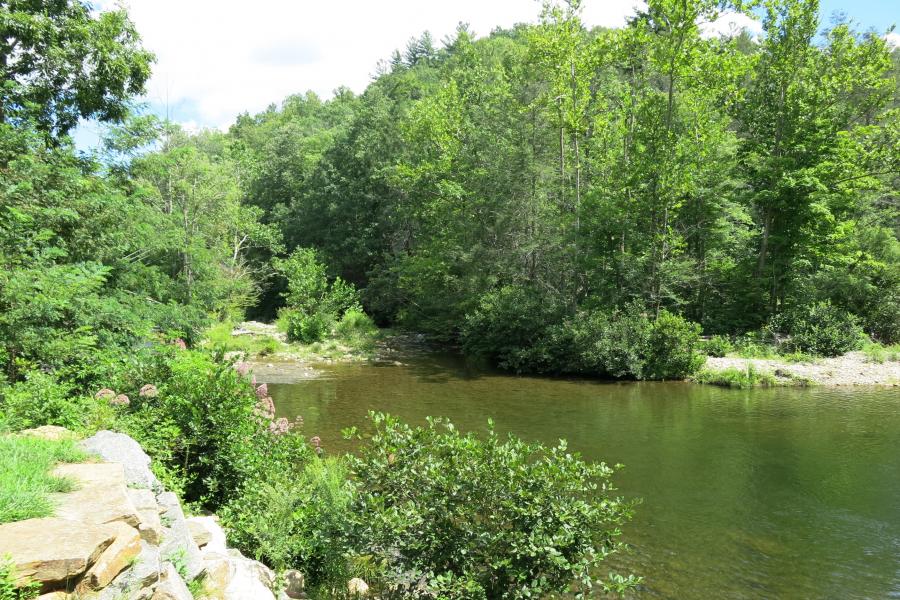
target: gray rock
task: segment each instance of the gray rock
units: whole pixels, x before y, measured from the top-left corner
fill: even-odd
[[[161,519],[164,525],[162,543],[160,551],[163,560],[178,562],[184,561],[187,581],[192,581],[204,571],[204,564],[202,555],[190,532],[183,511],[176,495],[171,492],[166,492],[159,495],[157,499],[161,514]]]
[[[305,578],[301,572],[292,569],[284,572],[283,576],[284,584],[284,592],[289,598],[298,599],[304,597]]]
[[[134,563],[120,574],[112,583],[97,594],[96,600],[121,600],[125,598],[131,599],[139,597],[141,591],[154,585],[160,578],[160,552],[158,548],[146,542],[141,542],[141,551]]]
[[[151,600],[193,600],[193,597],[188,588],[185,582],[171,563],[167,563],[163,569],[160,582],[155,587]]]
[[[124,434],[104,430],[81,442],[81,446],[87,451],[99,456],[108,462],[118,462],[124,466],[126,482],[130,486],[152,489],[157,492],[163,489],[157,478],[150,469],[150,458],[136,441]]]

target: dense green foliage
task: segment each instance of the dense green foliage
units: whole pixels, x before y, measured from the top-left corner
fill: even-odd
[[[802,306],[785,313],[776,318],[773,327],[782,329],[791,335],[783,345],[789,351],[801,352],[824,356],[839,356],[848,351],[858,349],[864,337],[863,331],[858,325],[856,317],[846,311],[833,306],[828,302],[819,302],[808,306]]]
[[[595,569],[605,557],[618,549],[618,526],[628,517],[629,505],[616,497],[609,481],[612,469],[603,464],[589,464],[568,451],[564,442],[551,448],[497,435],[491,427],[485,437],[462,434],[450,424],[434,418],[424,427],[409,427],[385,415],[373,415],[375,430],[371,438],[349,462],[359,487],[357,520],[352,533],[363,552],[373,555],[386,571],[395,597],[407,599],[423,588],[440,598],[488,599],[541,597],[550,592],[565,592],[573,581],[580,594],[595,586],[625,589],[634,583],[632,579],[597,580]]]
[[[353,285],[345,282],[339,277],[329,283],[325,265],[320,262],[314,250],[306,248],[297,248],[285,259],[273,259],[273,267],[286,281],[286,291],[282,293],[286,306],[280,313],[279,318],[286,324],[286,331],[289,340],[310,343],[321,341],[331,330],[335,322],[340,319],[350,310],[360,311],[358,293]]]
[[[227,136],[247,169],[244,185],[249,201],[265,210],[263,219],[280,227],[288,246],[316,247],[332,272],[361,287],[365,307],[379,322],[398,324],[449,341],[461,336],[466,348],[515,370],[652,377],[656,370],[625,367],[589,369],[564,364],[565,330],[597,312],[608,316],[635,304],[653,321],[666,310],[700,324],[704,333],[737,335],[758,330],[784,312],[826,301],[857,316],[865,332],[886,343],[897,340],[900,288],[900,247],[897,217],[900,55],[874,33],[859,34],[843,21],[822,32],[816,0],[771,0],[761,3],[764,35],[704,36],[698,24],[742,3],[654,0],[622,30],[585,29],[575,3],[548,6],[537,25],[522,25],[477,39],[464,26],[437,48],[426,35],[382,65],[376,80],[358,98],[344,90],[326,102],[312,95],[294,96],[258,115],[240,117]]]
[[[702,367],[702,349],[713,354],[791,352],[832,355],[861,346],[865,334],[883,344],[900,341],[900,222],[897,210],[900,146],[900,54],[874,33],[858,34],[845,22],[820,33],[817,0],[763,0],[763,36],[704,37],[699,23],[745,3],[704,0],[652,0],[621,30],[588,29],[580,22],[578,1],[546,4],[539,21],[477,38],[463,25],[438,48],[427,34],[391,58],[361,96],[342,88],[327,102],[308,92],[254,116],[243,114],[229,131],[190,135],[152,117],[129,114],[129,100],[142,92],[151,60],[123,10],[99,12],[80,0],[13,2],[0,5],[0,331],[0,429],[57,424],[85,433],[107,428],[126,431],[146,447],[163,482],[197,508],[219,511],[241,549],[278,567],[299,567],[325,596],[345,589],[347,576],[364,575],[382,597],[522,598],[599,586],[623,589],[635,584],[629,577],[595,580],[597,563],[618,548],[618,529],[630,507],[613,496],[610,467],[585,463],[561,445],[550,448],[496,435],[464,435],[440,421],[412,428],[380,415],[357,457],[323,458],[321,444],[276,415],[266,388],[253,385],[242,366],[227,363],[213,339],[248,314],[275,318],[291,340],[317,343],[330,334],[372,345],[375,321],[421,331],[513,371],[640,379],[685,378]],[[103,148],[92,154],[77,154],[66,134],[82,116],[111,124]],[[749,371],[698,375],[699,380],[740,387],[773,381]],[[0,565],[0,593],[7,594],[9,571]],[[215,321],[207,349],[195,348]],[[869,344],[873,361],[888,352]],[[701,345],[700,332],[719,336]]]

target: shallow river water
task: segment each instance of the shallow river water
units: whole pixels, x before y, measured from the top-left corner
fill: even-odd
[[[418,424],[428,415],[450,417],[461,429],[482,430],[491,417],[499,430],[550,443],[562,437],[586,458],[626,465],[614,478],[623,496],[643,499],[623,534],[632,551],[616,560],[615,568],[645,577],[638,598],[900,598],[900,391],[896,388],[731,390],[683,383],[613,383],[511,376],[474,369],[458,357],[424,353],[397,364],[338,364],[321,367],[320,378],[289,384],[269,384],[280,416],[303,415],[307,436],[318,435],[329,452],[347,451],[339,430],[355,425],[364,429],[368,410],[386,411]]]

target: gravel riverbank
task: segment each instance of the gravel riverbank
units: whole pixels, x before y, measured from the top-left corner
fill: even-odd
[[[833,386],[854,386],[865,385],[888,386],[900,386],[900,361],[887,361],[880,363],[867,361],[863,352],[852,352],[839,357],[818,359],[811,362],[801,362],[795,363],[769,359],[750,359],[735,357],[708,357],[705,368],[715,371],[720,371],[729,368],[747,369],[749,363],[757,370],[771,373],[782,379],[798,378],[808,380],[816,385]]]

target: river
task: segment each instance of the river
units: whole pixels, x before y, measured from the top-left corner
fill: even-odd
[[[418,424],[428,415],[450,417],[461,429],[481,430],[492,417],[498,429],[550,444],[563,437],[586,458],[626,465],[613,479],[624,497],[643,499],[623,533],[631,551],[615,560],[615,569],[644,576],[639,598],[900,598],[900,392],[895,388],[783,388],[740,391],[682,383],[617,383],[513,376],[476,369],[457,356],[420,353],[396,363],[325,365],[319,378],[289,384],[269,383],[279,416],[303,415],[305,434],[321,436],[323,447],[332,452],[348,451],[339,430],[356,424],[364,430],[368,410],[386,411]]]

